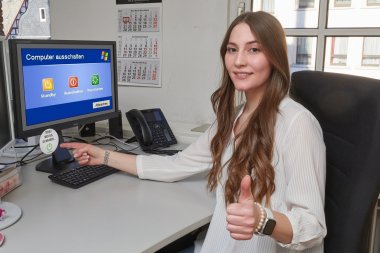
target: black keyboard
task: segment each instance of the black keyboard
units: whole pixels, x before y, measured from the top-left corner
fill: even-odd
[[[83,186],[116,172],[118,172],[118,170],[108,166],[104,165],[96,165],[94,166],[81,166],[76,168],[50,175],[49,174],[49,178],[54,182],[61,185],[76,189]]]

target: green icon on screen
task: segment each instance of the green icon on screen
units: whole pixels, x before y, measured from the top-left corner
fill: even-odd
[[[99,75],[98,74],[94,74],[93,76],[92,74],[91,80],[91,84],[94,85],[99,85],[100,81],[99,80]]]

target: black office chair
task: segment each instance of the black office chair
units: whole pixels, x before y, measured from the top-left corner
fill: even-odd
[[[327,165],[325,211],[327,227],[327,234],[324,245],[326,253],[366,253],[372,250],[371,242],[373,234],[372,232],[373,216],[380,190],[380,80],[349,75],[311,71],[301,71],[292,73],[292,80],[290,95],[312,112],[319,121],[323,130],[324,139],[326,146]]]

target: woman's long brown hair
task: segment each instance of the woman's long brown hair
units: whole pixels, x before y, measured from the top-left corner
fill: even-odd
[[[240,192],[240,184],[243,177],[248,174],[252,176],[252,193],[256,201],[260,202],[265,198],[267,206],[275,189],[274,179],[275,175],[272,160],[274,148],[274,141],[276,117],[281,100],[286,96],[289,88],[290,77],[285,36],[282,26],[271,14],[261,12],[247,12],[237,17],[231,24],[227,31],[219,52],[223,62],[223,74],[220,87],[212,94],[211,99],[217,122],[217,131],[211,142],[211,151],[213,158],[213,165],[208,177],[208,188],[214,191],[220,179],[223,168],[227,166],[228,179],[224,187],[226,204],[232,203],[236,201]],[[237,136],[235,140],[239,139],[232,156],[226,164],[221,164],[222,155],[230,140],[236,115],[235,108],[237,104],[235,97],[235,87],[226,69],[224,60],[230,35],[234,27],[241,23],[245,23],[249,26],[252,33],[261,45],[261,49],[271,64],[272,69],[269,82],[257,108],[251,116],[245,129]]]

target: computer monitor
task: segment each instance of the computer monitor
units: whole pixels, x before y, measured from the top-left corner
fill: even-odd
[[[9,68],[9,64],[6,52],[6,41],[2,38],[0,38],[0,158],[7,149],[13,145],[15,140],[14,135],[12,117],[11,110],[10,95],[9,78],[8,74]]]
[[[13,127],[13,119],[11,111],[11,102],[9,82],[9,63],[6,51],[7,44],[3,37],[0,37],[0,159],[4,152],[13,145],[15,141]],[[5,212],[6,216],[0,220],[0,231],[5,228],[13,224],[18,221],[21,216],[22,212],[21,208],[14,204],[9,202],[5,202],[0,200],[0,208],[2,212]]]
[[[92,123],[98,121],[114,118],[118,116],[118,106],[116,64],[116,42],[109,41],[47,40],[19,39],[10,39],[9,44],[9,54],[10,58],[15,121],[15,138],[22,138],[40,135],[44,130],[51,128],[59,132],[65,128]],[[68,151],[58,147],[52,158],[37,165],[37,170],[53,173],[71,166],[72,158]]]

